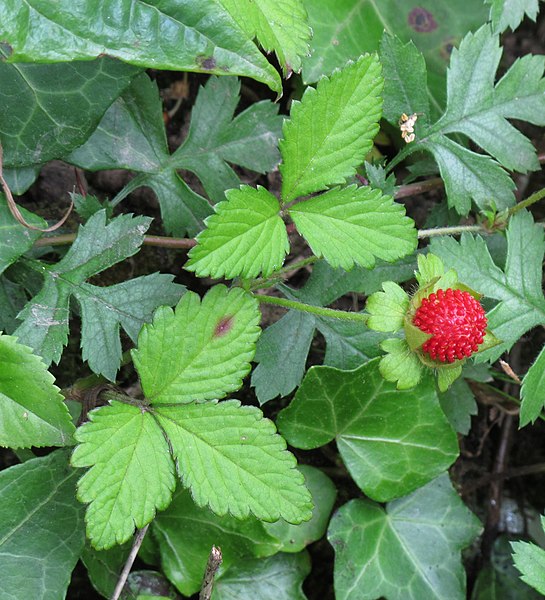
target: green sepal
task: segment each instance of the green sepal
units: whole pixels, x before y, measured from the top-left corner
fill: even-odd
[[[422,366],[416,354],[412,352],[405,340],[393,338],[382,341],[381,348],[387,353],[380,361],[379,369],[382,376],[387,380],[392,382],[396,382],[398,389],[408,389],[418,384],[422,375]]]
[[[437,379],[439,390],[444,393],[456,379],[461,375],[462,371],[462,365],[463,361],[457,361],[457,363],[461,363],[450,367],[450,368],[445,365],[443,368],[437,369]]]
[[[418,270],[414,273],[420,288],[441,277],[444,273],[444,265],[440,258],[432,253],[428,253],[427,255],[419,254],[417,260]]]
[[[411,350],[414,351],[421,347],[424,343],[432,337],[432,334],[427,333],[423,331],[412,323],[408,318],[405,318],[404,328],[405,336],[408,345]]]
[[[484,351],[494,347],[502,343],[502,340],[498,339],[489,329],[486,329],[483,341],[479,346],[478,351],[472,356],[475,356]]]
[[[382,332],[394,332],[399,330],[403,327],[405,316],[409,307],[409,295],[397,284],[391,281],[387,281],[382,284],[383,292],[376,292],[369,297],[367,301],[366,309],[370,316],[366,325],[371,329]]]

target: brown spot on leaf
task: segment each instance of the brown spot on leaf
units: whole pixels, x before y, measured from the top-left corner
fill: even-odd
[[[436,30],[438,26],[432,14],[427,10],[421,7],[416,7],[408,14],[408,24],[415,32],[426,33]]]
[[[447,62],[449,62],[452,51],[456,44],[455,45],[456,40],[452,37],[445,40],[442,44],[440,48],[440,53],[442,57]]]
[[[203,69],[208,70],[212,70],[216,68],[216,60],[212,57],[198,56],[196,60],[198,66]]]
[[[232,329],[234,321],[234,316],[230,315],[221,318],[216,325],[214,331],[214,337],[221,337],[227,334]]]

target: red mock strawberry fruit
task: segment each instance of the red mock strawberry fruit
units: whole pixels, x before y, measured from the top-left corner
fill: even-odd
[[[485,312],[480,303],[469,292],[450,288],[445,290],[440,289],[423,299],[413,318],[413,324],[422,331],[432,336],[421,346],[421,351],[428,354],[432,360],[437,360],[444,363],[450,363],[470,356],[478,351],[478,347],[483,341],[487,324]]]

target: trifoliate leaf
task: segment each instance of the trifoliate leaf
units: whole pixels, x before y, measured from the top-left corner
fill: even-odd
[[[175,310],[165,307],[158,308],[152,323],[143,328],[138,339],[138,348],[132,351],[133,360],[140,377],[145,396],[153,403],[184,403],[200,400],[220,398],[240,387],[242,380],[249,371],[259,333],[260,314],[256,300],[240,288],[227,289],[224,285],[216,285],[201,299],[194,292],[186,292]]]
[[[539,168],[535,147],[529,140],[509,123],[507,119],[519,119],[538,125],[545,125],[545,81],[543,77],[545,57],[527,55],[515,62],[494,87],[496,73],[501,57],[499,38],[487,24],[474,33],[468,33],[458,48],[452,51],[447,83],[448,93],[447,108],[443,116],[425,132],[422,141],[416,140],[414,147],[429,150],[437,160],[446,188],[449,205],[455,207],[460,214],[467,214],[470,208],[469,198],[473,198],[482,209],[486,208],[486,204],[493,200],[498,210],[514,204],[513,183],[502,168],[523,172]],[[465,134],[494,158],[474,153],[446,136],[455,133]]]
[[[197,238],[198,243],[189,253],[189,260],[184,267],[202,277],[211,276],[215,278],[227,277],[232,278],[239,276],[246,278],[253,278],[261,274],[266,277],[280,268],[289,249],[289,243],[286,228],[280,214],[280,207],[277,199],[260,185],[255,189],[249,186],[243,186],[239,189],[233,189],[226,192],[227,201],[216,204],[216,214],[208,218],[206,222],[207,227]]]
[[[367,322],[369,328],[377,331],[386,332],[394,332],[399,330],[403,327],[405,316],[409,307],[409,296],[400,286],[393,282],[389,281],[385,281],[382,285],[383,291],[372,294],[367,300],[366,309],[370,316]]]
[[[304,477],[296,468],[296,458],[287,451],[284,439],[277,434],[275,426],[256,407],[242,406],[235,400],[219,403],[190,404],[186,406],[156,407],[155,416],[168,437],[177,465],[178,472],[185,487],[190,488],[193,499],[200,506],[208,506],[218,515],[230,514],[242,520],[252,514],[261,520],[274,521],[281,517],[291,523],[299,523],[310,519],[312,506],[310,494],[304,485]]]
[[[259,598],[259,600],[308,600],[302,589],[303,581],[310,572],[311,568],[310,558],[307,552],[302,552],[298,554],[289,554],[279,553],[266,559],[253,559],[241,561],[233,565],[222,575],[216,580],[211,598],[215,600],[239,600],[243,598]]]
[[[379,129],[378,122],[381,116],[382,99],[380,95],[383,87],[380,64],[376,56],[367,55],[337,71],[330,77],[321,78],[316,89],[309,86],[300,102],[293,102],[290,120],[285,122],[283,130],[284,139],[279,143],[283,161],[279,168],[283,176],[282,189],[282,201],[288,202],[300,196],[316,192],[341,183],[354,174],[356,166],[362,163],[365,156],[372,146],[372,142]]]
[[[489,328],[502,343],[480,353],[476,357],[476,361],[495,360],[512,346],[522,335],[535,326],[545,323],[545,299],[541,288],[542,274],[542,264],[545,248],[543,228],[533,222],[532,216],[527,211],[520,211],[511,218],[507,230],[508,254],[504,272],[494,263],[484,240],[479,236],[463,234],[459,242],[451,237],[433,240],[431,246],[432,252],[457,271],[460,280],[486,296],[501,301],[487,316]]]
[[[84,226],[80,227],[77,238],[61,261],[56,264],[46,265],[34,261],[30,266],[44,277],[43,287],[25,307],[18,317],[23,322],[14,333],[21,342],[33,348],[35,352],[41,355],[47,365],[60,360],[63,348],[67,341],[70,310],[70,297],[75,297],[82,307],[84,321],[81,342],[84,357],[89,358],[91,366],[108,378],[114,379],[121,360],[120,343],[117,333],[103,331],[104,323],[112,324],[115,330],[120,323],[134,339],[144,321],[158,305],[175,303],[183,290],[181,286],[171,283],[173,277],[166,275],[152,275],[111,287],[97,287],[85,282],[91,277],[137,252],[142,244],[150,219],[144,217],[120,216],[107,223],[105,210],[101,210],[93,215]],[[143,285],[150,282],[151,276],[157,287],[152,291],[147,291],[147,298],[142,300]],[[137,297],[133,301],[126,296],[132,290]],[[90,319],[89,323],[84,322],[87,315]],[[98,349],[98,343],[106,343]]]
[[[80,556],[85,540],[83,507],[75,499],[75,488],[78,472],[68,466],[68,457],[65,451],[56,451],[45,457],[36,458],[3,470],[0,474],[0,570],[2,574],[1,596],[6,599],[26,599],[55,600],[65,598],[72,572]]]
[[[157,510],[165,509],[170,502],[175,485],[174,466],[169,453],[169,447],[163,433],[151,414],[140,407],[114,401],[110,406],[103,407],[89,413],[90,420],[78,429],[75,437],[79,443],[72,456],[72,465],[78,467],[92,467],[78,482],[78,500],[89,504],[86,516],[87,534],[94,547],[99,550],[127,541],[133,534],[135,527],[141,528],[152,520]]]
[[[256,37],[261,46],[268,52],[274,51],[283,69],[285,75],[289,76],[292,71],[299,72],[301,68],[301,57],[309,54],[309,41],[312,33],[307,21],[307,15],[302,0],[219,0],[222,4],[251,39]]]
[[[522,402],[520,412],[520,426],[522,427],[531,422],[535,422],[545,405],[545,347],[544,347],[526,374],[523,379],[521,391]]]
[[[16,221],[9,209],[4,195],[0,192],[0,229],[3,233],[0,237],[0,274],[10,265],[16,261],[19,257],[32,247],[33,243],[42,235],[41,232],[28,229]],[[19,208],[25,220],[32,225],[42,228],[48,227],[44,220],[20,206]]]
[[[217,516],[207,508],[199,507],[193,501],[188,491],[179,488],[174,495],[172,503],[167,510],[158,514],[151,526],[154,538],[157,542],[160,553],[161,568],[182,594],[189,596],[200,590],[205,569],[210,550],[213,544],[222,548],[222,565],[220,573],[228,570],[233,563],[244,562],[250,558],[268,556],[278,551],[279,544],[275,537],[266,531],[265,524],[254,518],[239,520],[229,515]]]
[[[403,390],[413,388],[420,381],[422,374],[423,366],[418,357],[409,347],[405,340],[392,338],[385,340],[381,343],[381,348],[387,353],[380,361],[380,374],[387,380],[391,382],[396,383],[399,390]]]
[[[72,441],[72,435],[75,430],[63,398],[58,387],[54,385],[54,378],[47,370],[41,359],[33,354],[31,348],[18,343],[15,337],[0,334],[0,363],[1,367],[0,386],[0,446],[20,448],[69,445]]]
[[[352,500],[339,509],[331,521],[328,538],[335,550],[335,597],[339,600],[375,600],[384,597],[390,600],[430,600],[461,599],[466,597],[465,576],[460,551],[471,543],[481,529],[480,522],[462,503],[445,474],[410,495],[390,503],[384,508],[367,500]]]
[[[328,367],[311,367],[290,405],[279,414],[277,422],[280,431],[291,445],[305,449],[318,448],[336,439],[340,454],[351,475],[367,496],[381,502],[404,495],[429,481],[448,468],[458,455],[457,438],[439,406],[432,378],[426,378],[418,387],[408,391],[398,391],[393,384],[384,381],[379,371],[379,360],[375,359],[353,371],[342,371]]]
[[[493,27],[494,33],[502,33],[509,27],[514,31],[520,24],[524,18],[526,16],[535,22],[539,9],[539,0],[485,0],[485,3],[490,5],[490,18]]]
[[[376,257],[391,262],[414,252],[417,244],[417,235],[413,220],[405,216],[405,210],[403,206],[394,202],[392,198],[382,195],[381,191],[355,185],[340,189],[334,189],[321,195],[297,204],[289,212],[299,231],[309,244],[316,256],[324,257],[332,267],[340,267],[346,270],[358,265],[370,268],[374,266]]]
[[[511,544],[513,551],[513,560],[516,567],[520,572],[522,581],[533,587],[542,594],[545,594],[545,550],[532,543],[518,541]]]
[[[261,81],[278,93],[282,90],[280,78],[275,70],[249,38],[245,37],[227,12],[215,0],[201,0],[196,4],[165,3],[149,4],[144,0],[136,0],[131,4],[118,0],[104,13],[91,4],[77,5],[70,0],[60,0],[53,6],[46,0],[39,0],[31,4],[22,4],[16,0],[9,0],[0,27],[0,38],[10,46],[9,62],[43,62],[88,61],[92,58],[105,55],[119,59],[116,63],[126,62],[146,68],[218,74],[244,75]]]
[[[141,75],[110,108],[89,141],[70,155],[69,160],[85,169],[96,170],[115,167],[135,171],[140,174],[125,188],[124,195],[140,186],[150,186],[158,196],[166,230],[176,235],[196,235],[203,227],[203,221],[212,211],[208,201],[193,191],[177,173],[181,169],[192,171],[199,177],[209,197],[216,203],[224,199],[224,190],[239,186],[239,178],[228,163],[237,164],[261,173],[267,172],[278,163],[279,155],[277,144],[281,131],[282,118],[277,114],[279,108],[269,101],[258,102],[235,117],[234,113],[239,101],[240,83],[235,77],[213,77],[200,89],[193,109],[189,133],[181,146],[171,155],[168,148],[163,118],[162,104],[157,87],[146,75]]]

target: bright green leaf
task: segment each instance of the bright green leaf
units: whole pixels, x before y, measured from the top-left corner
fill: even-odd
[[[370,316],[367,322],[369,328],[377,331],[386,332],[394,332],[399,330],[403,327],[405,316],[409,308],[409,295],[397,284],[390,281],[385,281],[382,285],[383,291],[372,294],[367,300],[366,309]]]
[[[157,540],[160,551],[162,569],[183,595],[190,595],[199,591],[210,550],[213,545],[221,547],[223,560],[220,575],[234,563],[245,562],[250,557],[262,557],[271,555],[278,551],[278,541],[265,530],[263,523],[253,518],[242,520],[236,519],[230,515],[219,517],[206,508],[197,507],[186,490],[178,489],[174,495],[172,503],[167,510],[157,515],[152,525],[153,536]]]
[[[484,240],[479,236],[463,234],[459,242],[451,237],[433,240],[431,247],[432,252],[457,271],[460,281],[472,287],[477,291],[500,302],[487,316],[489,329],[502,343],[477,355],[476,361],[495,360],[512,346],[522,335],[535,326],[545,323],[545,299],[541,288],[542,274],[542,264],[545,248],[543,228],[533,222],[532,216],[527,211],[521,211],[510,219],[507,231],[508,251],[505,273],[493,262]]]
[[[65,597],[72,571],[85,544],[83,508],[75,499],[75,486],[78,472],[68,466],[68,458],[66,452],[58,451],[41,458],[36,458],[4,470],[0,474],[0,570],[2,574],[1,596],[6,599],[26,599],[55,600]]]
[[[411,389],[418,384],[422,376],[423,366],[416,354],[411,350],[405,340],[392,338],[383,341],[381,347],[387,354],[380,360],[380,374],[387,380],[397,384],[397,388],[401,390]]]
[[[9,210],[4,194],[0,194],[0,274],[26,252],[42,234],[38,231],[34,231],[27,228],[17,222]],[[18,207],[27,222],[36,227],[45,228],[47,225],[44,220],[23,208],[24,207]]]
[[[116,285],[111,288],[96,286],[86,283],[87,279],[137,252],[142,243],[151,219],[126,215],[118,216],[107,224],[105,211],[101,210],[93,215],[84,226],[80,227],[77,238],[60,262],[50,265],[35,262],[30,266],[44,277],[43,286],[18,316],[23,322],[14,333],[20,342],[32,347],[48,364],[59,361],[63,348],[67,341],[71,295],[81,304],[84,321],[82,331],[82,345],[84,357],[105,376],[113,379],[121,361],[121,351],[117,328],[120,323],[131,337],[135,338],[145,318],[149,318],[157,305],[177,302],[183,287],[171,283],[171,275],[153,275]],[[146,291],[147,297],[139,306],[126,296],[133,291],[137,298],[142,298],[144,284],[154,282],[156,288],[152,291]],[[103,328],[106,323],[110,326],[108,332]]]
[[[168,148],[163,118],[163,108],[156,85],[145,75],[141,75],[106,113],[97,130],[86,144],[72,153],[68,160],[86,169],[97,170],[115,167],[136,171],[140,175],[125,188],[124,195],[136,188],[144,185],[152,188],[160,201],[162,216],[167,230],[177,235],[196,235],[203,227],[203,219],[212,212],[208,201],[191,190],[177,172],[181,169],[190,170],[198,176],[210,198],[216,203],[224,198],[224,190],[239,186],[239,178],[227,162],[233,163],[261,173],[271,170],[279,161],[277,142],[280,135],[282,118],[277,114],[279,108],[269,101],[257,102],[234,118],[234,112],[239,102],[240,82],[234,77],[211,77],[204,87],[200,88],[192,113],[190,129],[182,145],[171,155]]]
[[[75,430],[63,398],[58,387],[54,385],[54,377],[47,370],[41,359],[32,353],[32,349],[18,343],[15,337],[0,334],[0,446],[20,448],[69,445],[72,441],[72,435]]]
[[[289,251],[289,243],[286,228],[280,214],[280,207],[277,199],[263,187],[243,186],[239,189],[233,189],[226,192],[227,201],[216,204],[216,214],[208,218],[206,222],[207,227],[197,238],[197,245],[190,250],[185,268],[196,273],[200,277],[211,276],[215,278],[240,276],[246,278],[253,278],[261,274],[266,277],[282,266],[285,256]]]
[[[392,502],[384,508],[366,500],[353,500],[341,507],[331,521],[328,538],[335,550],[335,592],[337,600],[374,600],[384,597],[390,600],[465,600],[465,575],[459,551],[471,543],[481,529],[479,521],[464,505],[454,490],[446,474],[409,495]]]
[[[394,385],[384,380],[379,371],[379,360],[375,359],[353,371],[342,371],[328,367],[311,367],[291,404],[279,414],[277,422],[280,431],[291,445],[305,449],[317,448],[335,439],[343,460],[355,481],[368,496],[379,501],[386,501],[405,494],[426,483],[448,468],[458,455],[457,439],[439,406],[432,378],[426,378],[418,387],[408,391],[396,390]]]
[[[313,315],[299,311],[290,311],[285,315],[268,327],[259,339],[254,359],[257,364],[251,375],[251,385],[255,388],[255,392],[260,403],[263,404],[277,396],[286,396],[297,387],[303,378],[305,372],[306,360],[314,334],[316,321]],[[283,373],[280,378],[277,373]]]
[[[321,75],[328,75],[336,68],[340,68],[349,60],[355,60],[363,53],[377,51],[384,31],[391,35],[397,35],[405,43],[412,40],[424,55],[428,69],[428,84],[430,100],[436,111],[444,105],[444,94],[445,73],[451,48],[458,45],[461,38],[470,30],[474,30],[487,20],[487,10],[482,3],[472,3],[471,10],[467,10],[467,0],[405,0],[401,2],[384,2],[378,3],[374,0],[337,0],[333,3],[320,0],[304,0],[309,16],[309,21],[314,33],[311,43],[312,55],[303,61],[303,78],[306,84],[317,81]]]
[[[300,196],[316,192],[335,185],[344,183],[347,178],[354,175],[356,166],[362,163],[365,156],[372,146],[373,140],[379,129],[378,122],[381,116],[382,100],[380,95],[383,87],[380,64],[376,56],[367,55],[337,71],[330,77],[321,79],[316,89],[308,87],[301,101],[292,103],[290,119],[285,122],[283,130],[284,139],[279,143],[283,161],[279,168],[283,176],[282,189],[282,201],[288,202]]]
[[[545,550],[534,544],[526,542],[518,541],[512,543],[514,564],[518,570],[522,573],[521,578],[524,582],[536,589],[540,593],[545,595]]]
[[[381,191],[355,185],[344,188],[331,190],[321,195],[297,204],[288,211],[299,231],[309,244],[315,255],[326,259],[333,268],[340,267],[346,270],[358,265],[370,268],[374,266],[376,257],[391,262],[414,252],[417,244],[417,233],[412,220],[405,216],[405,210],[403,206],[394,202],[392,198],[382,195]]]
[[[531,422],[535,422],[545,405],[545,348],[543,348],[535,361],[531,366],[523,379],[521,391],[522,402],[520,412],[520,426],[522,427]]]
[[[104,54],[146,68],[248,76],[264,83],[277,92],[281,91],[279,76],[250,39],[242,36],[242,32],[226,11],[214,0],[201,0],[197,3],[185,1],[150,4],[142,0],[112,0],[103,12],[90,3],[81,5],[65,0],[52,4],[47,0],[21,3],[17,0],[7,0],[4,7],[4,17],[0,26],[0,38],[10,46],[10,61],[31,61],[52,62],[87,60]]]
[[[280,551],[294,553],[300,552],[307,546],[323,537],[327,528],[337,493],[335,485],[320,469],[300,464],[299,469],[305,477],[305,483],[311,494],[314,506],[312,518],[307,522],[296,525],[290,524],[283,520],[272,523],[264,523],[264,529],[281,542]]]
[[[96,60],[57,65],[17,64],[7,64],[0,59],[0,132],[4,153],[4,166],[19,167],[44,163],[55,158],[61,158],[86,141],[98,124],[102,116],[111,104],[129,84],[132,78],[140,70],[108,57],[104,57]],[[9,20],[14,17],[14,9],[4,5],[4,17],[0,26],[0,33]],[[41,37],[33,30],[34,39]],[[18,12],[25,5],[18,3]],[[7,41],[1,32],[0,39]],[[0,58],[4,58],[0,49]]]
[[[230,514],[239,519],[247,518],[251,513],[261,520],[272,521],[282,518],[291,523],[300,523],[311,518],[311,497],[304,484],[303,475],[297,470],[295,457],[286,450],[286,443],[276,432],[274,424],[263,416],[260,410],[251,406],[241,406],[238,401],[232,400],[217,404],[210,403],[155,407],[155,416],[168,437],[177,468],[185,487],[189,487],[193,498],[199,506],[208,506],[218,515]]]
[[[302,589],[303,581],[310,571],[311,567],[309,556],[306,552],[293,555],[280,553],[265,559],[253,559],[242,561],[231,566],[227,572],[216,581],[212,595],[212,600],[240,600],[244,598],[257,598],[261,600],[308,600]]]
[[[201,299],[194,292],[187,292],[174,311],[166,306],[157,310],[153,322],[142,329],[138,342],[138,348],[132,351],[133,360],[140,377],[145,396],[153,403],[184,403],[200,400],[220,398],[240,387],[243,379],[250,370],[250,363],[255,351],[255,344],[260,332],[259,326],[260,314],[256,300],[240,288],[227,289],[224,285],[216,285]]]
[[[485,0],[485,3],[490,5],[490,18],[495,33],[503,33],[509,26],[514,32],[526,16],[535,22],[539,9],[539,0]]]
[[[309,42],[312,32],[307,22],[307,15],[302,0],[219,0],[222,4],[250,38],[256,37],[262,47],[268,52],[275,52],[286,76],[290,75],[292,71],[299,72],[301,68],[301,57],[309,53]]]
[[[174,466],[169,453],[169,446],[160,428],[150,413],[143,410],[139,407],[114,401],[110,406],[103,407],[89,413],[89,420],[76,431],[76,438],[79,443],[72,456],[72,465],[78,467],[92,467],[78,482],[78,500],[89,504],[86,516],[87,534],[96,550],[105,549],[128,540],[134,532],[135,527],[141,528],[153,519],[157,510],[162,510],[169,505],[175,485]]]

